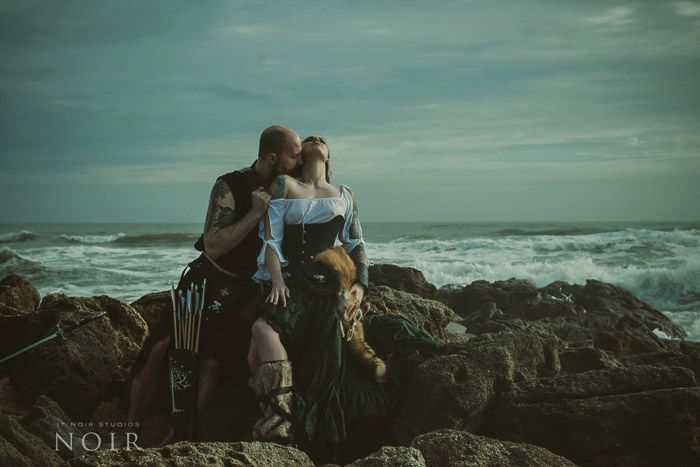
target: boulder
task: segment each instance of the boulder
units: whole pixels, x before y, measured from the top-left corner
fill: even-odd
[[[540,377],[555,376],[559,371],[558,353],[561,341],[551,334],[540,332],[529,332],[515,331],[496,334],[483,334],[464,343],[447,346],[442,354],[425,361],[413,370],[391,428],[395,441],[407,445],[416,435],[443,428],[455,428],[475,432],[483,425],[497,393],[512,387],[515,382]]]
[[[170,294],[169,290],[145,295],[134,302],[130,304],[141,316],[146,322],[151,333],[164,325],[163,320],[167,313],[172,313],[172,307]]]
[[[477,280],[468,285],[461,288],[442,288],[438,293],[436,299],[446,304],[461,316],[466,318],[470,314],[476,311],[489,302],[494,303],[500,310],[510,310],[521,306],[526,303],[537,301],[538,290],[532,282],[525,280],[511,279],[504,281],[498,281],[491,283],[484,280]]]
[[[685,336],[685,332],[671,320],[657,310],[620,287],[594,280],[588,280],[585,286],[573,285],[558,281],[538,289],[532,283],[522,280],[511,279],[497,282],[476,281],[458,290],[441,290],[437,297],[463,317],[469,333],[492,332],[489,328],[494,326],[493,322],[520,318],[527,321],[548,323],[557,336],[575,346],[593,347],[609,351],[617,356],[666,351],[668,345],[652,332],[657,328],[672,337],[681,338]]]
[[[661,389],[667,389],[683,387],[696,387],[697,383],[693,372],[687,368],[644,365],[625,368],[618,368],[588,371],[583,373],[556,376],[554,377],[524,380],[514,384],[513,388],[500,394],[495,405],[509,405],[521,403],[550,403],[568,400],[638,392]]]
[[[12,417],[6,414],[0,413],[0,457],[1,465],[5,466],[14,465],[28,465],[47,466],[61,465],[63,461],[60,456],[47,446],[43,441],[27,431]],[[2,446],[8,444],[13,448],[6,450]]]
[[[410,267],[406,267],[390,264],[376,264],[369,267],[369,281],[374,285],[382,285],[406,292],[412,293],[427,299],[434,299],[436,295],[437,290],[435,286],[427,281],[421,271]]]
[[[24,346],[26,329],[26,314],[33,312],[40,304],[40,294],[29,281],[21,276],[15,274],[11,274],[0,280],[0,359],[10,355]],[[14,359],[0,365],[0,374],[9,374],[16,367]]]
[[[420,327],[438,341],[446,341],[448,337],[446,327],[450,321],[460,319],[451,309],[439,302],[422,298],[414,294],[404,292],[385,286],[377,286],[369,289],[365,299],[365,305],[369,312],[381,315],[386,314],[396,314],[405,317]]]
[[[81,440],[85,432],[69,419],[58,404],[42,394],[34,403],[27,414],[19,421],[25,430],[35,435],[48,446],[54,450],[58,449],[57,453],[66,460],[86,452],[82,445]],[[91,447],[86,440],[86,446]],[[72,446],[72,450],[65,445]],[[65,441],[63,443],[57,437]]]
[[[623,357],[620,359],[622,364],[627,365],[635,365],[648,364],[664,366],[678,366],[687,368],[693,370],[697,378],[700,379],[700,342],[684,341],[676,341],[664,340],[668,350],[664,351],[644,353]]]
[[[595,370],[620,367],[621,365],[612,352],[591,347],[584,347],[578,346],[565,349],[559,355],[562,373],[579,373],[591,370]]]
[[[647,466],[666,465],[683,466],[700,465],[700,387],[685,387],[563,400],[559,402],[507,403],[498,405],[490,415],[489,420],[481,434],[505,440],[539,445],[582,466],[612,465],[621,466]]]
[[[101,450],[89,453],[69,461],[68,465],[72,467],[99,467],[108,465],[150,466],[159,465],[180,466],[185,467],[201,465],[216,466],[277,467],[289,466],[302,467],[306,466],[313,467],[313,463],[305,453],[294,448],[273,443],[255,442],[235,442],[231,443],[217,442],[200,442],[196,443],[183,441],[162,448]]]
[[[411,445],[421,452],[427,467],[493,466],[514,467],[546,467],[575,466],[576,464],[541,447],[529,444],[504,441],[477,435],[464,431],[449,429],[443,429],[421,435],[415,438]]]
[[[11,381],[25,400],[31,400],[43,393],[60,405],[72,420],[80,420],[119,382],[127,379],[130,367],[145,339],[147,332],[146,323],[132,307],[110,297],[75,298],[60,294],[51,294],[45,297],[37,311],[29,315],[32,340],[36,340],[51,333],[57,322],[77,321],[96,311],[104,311],[106,315],[67,334],[65,339],[57,338],[33,349],[21,357],[21,363],[12,375]]]
[[[39,306],[40,300],[40,294],[30,281],[23,277],[15,274],[11,274],[0,280],[0,315],[10,315],[27,313],[33,311]]]
[[[384,446],[377,451],[353,462],[345,467],[391,467],[395,466],[410,467],[427,467],[420,450],[414,448],[401,446],[400,447],[388,446]]]
[[[33,467],[31,461],[26,457],[1,435],[0,436],[0,465],[10,467]]]

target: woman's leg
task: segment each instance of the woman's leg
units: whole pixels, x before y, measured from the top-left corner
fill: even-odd
[[[268,324],[266,320],[261,317],[256,320],[252,327],[252,334],[251,347],[255,349],[256,359],[252,359],[256,368],[250,367],[253,373],[260,363],[284,360],[288,359],[287,353],[280,340],[279,334]],[[249,354],[249,365],[251,365],[251,359]]]
[[[292,402],[292,369],[285,350],[278,335],[264,319],[258,318],[253,325],[251,343],[248,358],[248,363],[251,368],[252,377],[249,384],[256,393],[259,401],[262,417],[253,425],[253,439],[283,443],[290,443],[292,439],[291,410]]]

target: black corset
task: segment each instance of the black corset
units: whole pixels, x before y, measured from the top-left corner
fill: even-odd
[[[337,237],[344,225],[344,218],[340,215],[325,223],[307,224],[293,224],[285,225],[284,236],[282,247],[283,253],[292,269],[297,265],[307,260],[312,256],[324,250],[333,246]]]

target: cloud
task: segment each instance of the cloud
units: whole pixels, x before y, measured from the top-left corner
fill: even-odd
[[[692,2],[676,2],[672,4],[675,13],[681,16],[700,16],[700,4]]]
[[[622,26],[635,22],[631,16],[633,13],[633,9],[628,7],[617,7],[606,10],[603,14],[585,18],[585,23],[592,25],[615,27]]]

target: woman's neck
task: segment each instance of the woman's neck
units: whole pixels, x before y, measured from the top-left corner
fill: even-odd
[[[326,169],[325,162],[315,159],[307,162],[303,165],[302,174],[302,179],[305,183],[310,184],[316,188],[327,185],[326,176]]]

